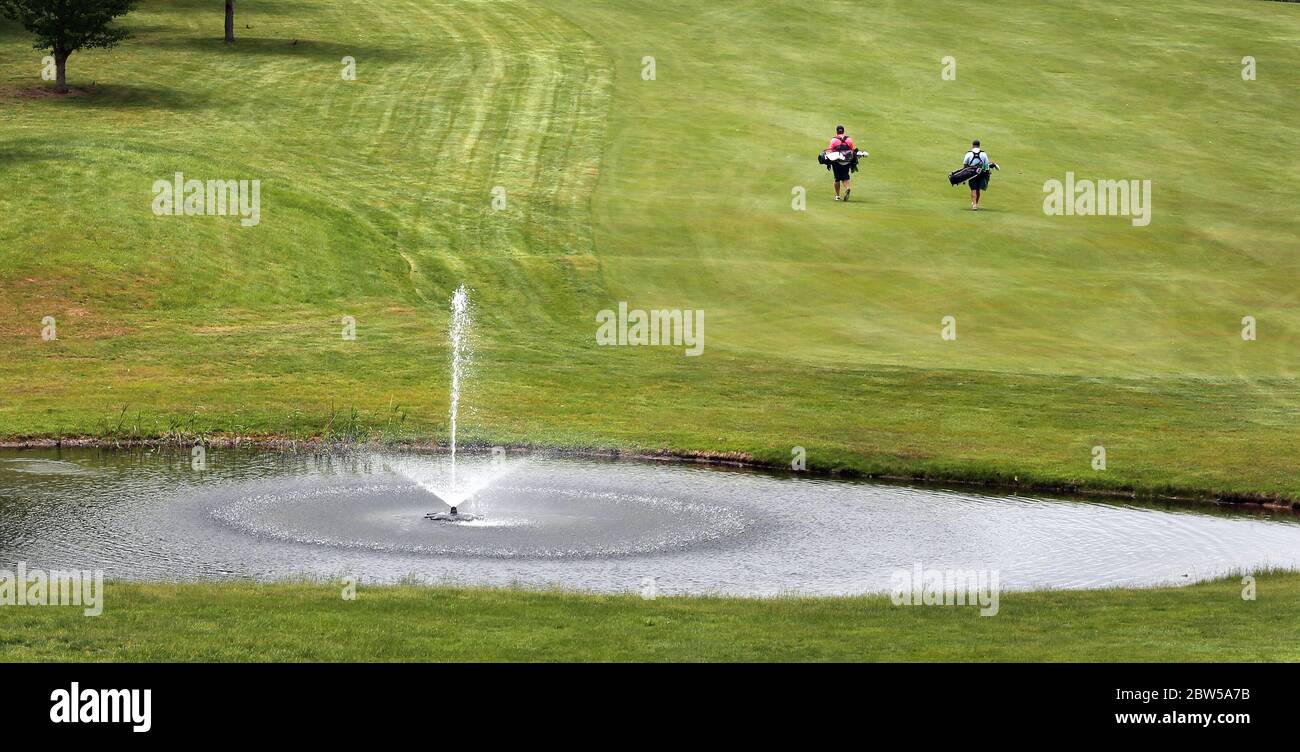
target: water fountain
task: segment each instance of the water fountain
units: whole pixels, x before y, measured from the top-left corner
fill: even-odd
[[[451,302],[452,317],[449,331],[452,357],[449,411],[450,430],[451,482],[452,493],[456,492],[457,487],[456,464],[457,442],[457,421],[462,379],[468,362],[467,337],[470,318],[468,293],[463,283],[456,289]]]
[[[480,473],[464,484],[458,474],[458,453],[457,433],[462,387],[471,359],[471,350],[468,337],[471,320],[471,311],[468,291],[463,283],[456,290],[451,301],[451,317],[449,329],[449,341],[451,350],[449,404],[449,469],[444,475],[437,466],[425,460],[409,457],[394,457],[385,461],[385,467],[413,481],[435,499],[448,507],[447,511],[438,510],[424,515],[425,519],[442,522],[471,522],[480,520],[482,516],[460,510],[472,497],[493,479]]]

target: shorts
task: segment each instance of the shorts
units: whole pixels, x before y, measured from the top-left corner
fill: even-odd
[[[845,181],[850,180],[850,164],[835,163],[831,163],[835,181]]]
[[[970,179],[969,184],[970,189],[982,191],[987,190],[991,176],[989,171],[985,171]]]

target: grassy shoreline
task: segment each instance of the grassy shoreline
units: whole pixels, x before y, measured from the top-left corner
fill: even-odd
[[[1244,601],[1240,576],[1178,587],[1002,593],[997,616],[982,617],[971,607],[897,607],[885,596],[802,598],[663,597],[648,601],[636,596],[505,589],[360,585],[355,601],[343,601],[341,587],[325,583],[256,584],[247,582],[188,584],[106,582],[104,614],[88,619],[75,607],[0,607],[0,661],[1001,661],[1300,661],[1300,572],[1269,572],[1256,575],[1257,599]]]

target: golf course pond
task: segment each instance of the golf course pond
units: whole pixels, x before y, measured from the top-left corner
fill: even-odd
[[[605,592],[638,591],[650,583],[660,594],[851,594],[888,591],[895,572],[915,568],[996,571],[1005,589],[1131,586],[1188,582],[1236,571],[1300,565],[1300,519],[1287,512],[1000,494],[938,486],[916,487],[828,479],[681,463],[461,452],[454,467],[448,454],[408,451],[313,453],[211,448],[205,450],[0,449],[0,570],[24,561],[29,568],[103,570],[106,578],[161,581],[357,577],[361,582],[386,583],[412,579],[436,584],[519,585]],[[424,515],[448,512],[452,504],[465,519],[433,522]]]

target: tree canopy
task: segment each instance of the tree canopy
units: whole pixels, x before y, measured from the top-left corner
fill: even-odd
[[[52,51],[58,70],[58,85],[60,90],[66,90],[65,66],[68,56],[80,49],[112,47],[129,36],[129,32],[112,24],[114,19],[127,13],[134,7],[136,0],[0,0],[0,12],[16,20],[36,36],[34,48]]]

